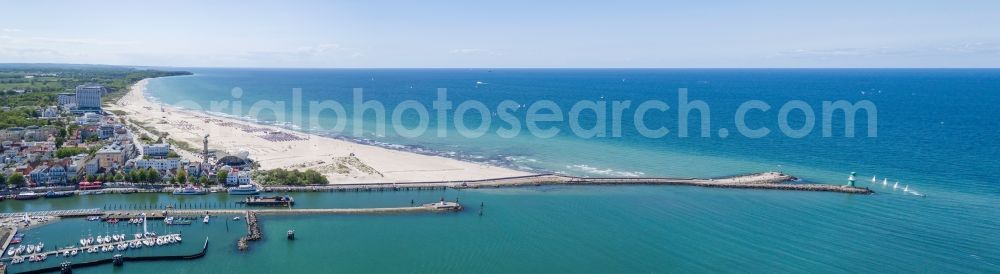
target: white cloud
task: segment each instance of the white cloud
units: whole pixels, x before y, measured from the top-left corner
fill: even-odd
[[[22,32],[22,30],[21,29],[13,28],[2,28],[1,30],[0,28],[0,32],[12,33],[17,32]]]
[[[0,41],[2,41],[6,44],[61,44],[84,45],[109,46],[116,45],[131,45],[139,43],[134,41],[124,41],[108,40],[89,38],[68,38],[46,37],[22,37],[6,35],[0,36]]]
[[[863,47],[841,48],[819,49],[799,49],[788,51],[780,52],[776,55],[780,57],[793,57],[836,58],[861,57],[888,56],[920,56],[937,55],[954,56],[977,55],[991,55],[1000,53],[1000,44],[983,42],[969,42],[967,43],[954,43],[931,45],[921,45],[905,47]]]
[[[495,52],[490,50],[485,49],[473,48],[466,48],[464,49],[455,49],[451,50],[451,53],[455,54],[468,55],[499,55]]]
[[[857,57],[878,55],[897,54],[905,52],[902,50],[885,47],[879,47],[877,48],[845,48],[823,49],[798,49],[790,51],[780,52],[778,56],[821,57]]]

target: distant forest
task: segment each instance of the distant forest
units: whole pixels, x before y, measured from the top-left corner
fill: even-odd
[[[57,94],[65,92],[74,93],[76,86],[87,83],[101,84],[109,88],[109,95],[104,97],[104,101],[111,101],[121,97],[127,91],[128,87],[142,79],[168,76],[191,75],[192,73],[184,71],[171,71],[118,66],[96,65],[48,64],[0,64],[0,106],[9,107],[8,111],[0,112],[0,128],[15,126],[42,125],[49,124],[51,121],[32,119],[38,115],[34,110],[40,107],[53,106],[57,104]]]

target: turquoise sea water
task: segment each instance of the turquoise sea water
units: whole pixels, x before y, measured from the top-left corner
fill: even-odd
[[[495,122],[484,137],[470,140],[457,134],[452,123],[447,126],[449,137],[437,137],[434,130],[414,138],[403,138],[390,129],[383,135],[373,133],[372,116],[364,116],[365,128],[359,140],[348,125],[346,132],[315,131],[358,141],[402,145],[398,148],[538,171],[562,172],[582,176],[720,176],[779,168],[809,181],[842,184],[850,171],[859,172],[862,186],[871,186],[878,194],[867,196],[821,193],[711,189],[688,187],[541,187],[481,190],[368,193],[296,193],[302,207],[365,207],[400,206],[457,196],[466,205],[487,204],[482,218],[475,207],[462,213],[377,216],[265,216],[265,239],[245,254],[236,253],[234,241],[244,230],[225,231],[224,222],[184,229],[192,235],[178,251],[198,249],[194,234],[213,238],[207,258],[185,263],[133,263],[123,270],[141,273],[169,270],[190,273],[280,272],[491,272],[633,273],[648,272],[818,272],[822,273],[1000,272],[1000,237],[997,139],[1000,119],[994,106],[1000,103],[1000,70],[373,70],[194,69],[196,76],[153,79],[148,87],[151,95],[166,103],[185,105],[185,99],[206,107],[210,101],[233,100],[231,89],[240,86],[245,109],[258,100],[291,100],[292,88],[301,88],[304,100],[337,100],[350,109],[352,88],[363,88],[365,99],[377,99],[390,108],[405,100],[416,100],[430,107],[438,88],[445,88],[455,104],[474,98],[493,108],[503,99],[529,105],[536,100],[552,100],[566,110],[579,100],[633,100],[633,109],[641,100],[660,99],[672,106],[665,114],[646,118],[646,126],[666,125],[673,132],[665,138],[649,139],[635,133],[632,119],[624,119],[622,137],[583,139],[570,134],[566,122],[546,124],[562,128],[560,135],[542,140],[524,133],[512,139],[497,137],[494,130],[508,125]],[[843,138],[843,117],[834,118],[834,138],[821,138],[818,114],[814,133],[800,139],[781,136],[777,124],[777,110],[789,100],[802,100],[819,111],[822,101],[871,100],[878,108],[878,137]],[[165,195],[131,195],[127,196],[94,196],[32,202],[6,201],[0,204],[4,212],[79,207],[100,207],[110,204],[225,203],[226,195],[178,198]],[[677,138],[677,88],[688,88],[690,100],[703,100],[711,106],[711,137]],[[748,115],[751,127],[768,126],[773,132],[768,138],[752,139],[737,135],[733,118],[739,103],[755,99],[769,103],[773,109]],[[98,225],[70,220],[43,227],[29,233],[43,235],[71,231],[72,239]],[[896,180],[928,196],[923,198],[890,188]],[[323,128],[350,117],[324,115],[320,118]],[[872,175],[889,178],[890,187],[868,183]],[[284,231],[294,227],[301,240],[285,241]],[[858,137],[867,135],[865,118],[858,118]],[[108,273],[110,266],[81,270],[85,273]],[[274,120],[275,114],[265,112],[250,119]],[[582,124],[593,124],[594,115],[583,113]],[[693,136],[699,136],[696,117],[689,126]],[[803,119],[793,113],[790,122],[798,128]],[[731,131],[727,138],[718,137],[720,127]],[[402,123],[414,125],[413,117],[405,116]],[[469,114],[470,128],[479,114]]]

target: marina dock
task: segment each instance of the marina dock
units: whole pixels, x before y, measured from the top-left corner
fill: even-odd
[[[54,259],[63,254],[75,251],[79,253],[87,253],[87,249],[93,248],[98,251],[90,252],[95,253],[106,252],[104,251],[99,251],[103,248],[109,248],[114,249],[120,244],[142,244],[142,239],[134,239],[132,240],[116,241],[100,244],[93,244],[85,246],[58,249],[21,255],[21,257],[26,257],[29,255],[44,255]],[[160,239],[161,240],[180,238],[181,234],[167,234],[147,238],[154,240]],[[0,258],[0,261],[7,262],[11,261],[12,257],[6,257]],[[121,251],[113,251],[117,253]],[[147,237],[142,238],[146,239]]]
[[[0,240],[3,240],[2,245],[0,245],[0,257],[2,254],[6,254],[7,250],[11,243],[18,230],[18,227],[0,227]]]
[[[198,253],[186,255],[171,255],[149,256],[129,256],[115,255],[109,258],[77,263],[64,263],[58,266],[51,267],[21,272],[26,274],[31,273],[50,273],[54,272],[71,273],[73,268],[78,268],[94,266],[112,263],[120,265],[126,262],[153,261],[187,260],[202,258],[207,253],[208,239],[207,237],[202,248]]]

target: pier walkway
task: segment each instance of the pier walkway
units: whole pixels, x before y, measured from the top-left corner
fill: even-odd
[[[242,215],[251,210],[257,214],[274,215],[333,214],[347,215],[360,214],[397,214],[431,212],[440,212],[455,211],[455,208],[445,208],[437,207],[432,204],[418,206],[404,207],[374,208],[274,208],[251,209],[245,208],[223,209],[166,209],[130,210],[105,210],[99,209],[48,211],[5,213],[14,216],[22,216],[26,214],[34,216],[75,217],[100,216],[104,218],[112,218],[123,219],[136,218],[145,213],[148,219],[161,219],[167,217],[162,213],[166,212],[170,216],[202,216],[206,214],[215,215]]]
[[[182,209],[184,210],[170,209],[166,210],[168,216],[202,216],[206,214],[215,215],[243,215],[250,211],[256,214],[273,215],[288,215],[321,214],[347,215],[358,214],[390,214],[451,211],[453,210],[437,208],[430,206],[415,206],[413,207],[375,208],[312,208],[308,209],[284,208],[246,209]],[[106,218],[117,218],[122,219],[135,218],[145,213],[148,219],[164,218],[163,214],[164,210],[111,210],[94,214],[103,216]]]
[[[780,190],[833,192],[857,194],[870,194],[874,192],[867,188],[828,184],[810,184],[788,183],[797,179],[793,176],[776,172],[765,172],[718,178],[686,178],[640,177],[603,178],[578,177],[556,174],[544,174],[479,180],[383,183],[361,184],[342,184],[315,186],[269,186],[264,188],[264,192],[299,192],[322,191],[352,192],[357,191],[390,191],[440,189],[450,188],[461,189],[465,188],[538,186],[545,185],[681,185],[706,187]]]
[[[85,216],[96,215],[100,213],[102,209],[96,208],[89,209],[84,209],[62,210],[43,211],[27,212],[5,213],[0,213],[0,218],[8,218],[24,216],[26,214],[30,216],[61,216],[65,217],[80,216]]]

